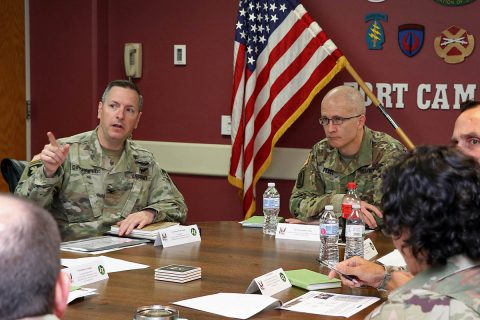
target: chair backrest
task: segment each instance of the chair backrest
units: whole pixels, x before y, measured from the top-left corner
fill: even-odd
[[[12,194],[15,190],[15,189],[28,162],[26,161],[19,160],[8,158],[4,158],[0,164],[2,174],[9,187],[9,190]]]

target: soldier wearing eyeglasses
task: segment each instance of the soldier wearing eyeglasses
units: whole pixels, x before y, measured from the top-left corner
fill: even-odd
[[[369,227],[374,228],[381,222],[382,214],[380,204],[382,194],[380,189],[382,173],[388,167],[406,151],[405,147],[398,141],[387,134],[371,130],[365,125],[366,119],[366,113],[364,101],[358,90],[348,86],[339,86],[328,92],[321,103],[321,115],[319,122],[324,128],[326,138],[315,144],[310,153],[306,162],[299,173],[290,200],[290,210],[293,216],[302,221],[307,222],[317,219],[326,204],[333,204],[335,213],[340,214],[342,198],[347,191],[346,187],[348,182],[355,182],[357,186],[357,193],[361,200],[361,207],[364,221]]]

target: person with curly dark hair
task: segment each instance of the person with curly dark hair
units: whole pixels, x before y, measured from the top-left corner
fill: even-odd
[[[404,258],[412,278],[396,290],[390,293],[388,300],[369,315],[367,319],[408,319],[429,317],[447,319],[480,319],[480,164],[472,158],[463,154],[456,148],[444,146],[423,146],[406,155],[387,171],[383,177],[382,200],[384,219],[383,231],[391,236],[396,247]],[[379,286],[386,280],[381,276],[365,280],[358,272],[360,268],[355,264],[366,260],[356,257],[336,265],[340,270],[348,274],[358,275],[360,280],[353,285],[366,285]]]

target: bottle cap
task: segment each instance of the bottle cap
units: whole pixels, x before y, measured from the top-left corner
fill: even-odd
[[[361,208],[360,204],[355,203],[355,204],[352,205],[352,208],[355,209],[359,210]]]
[[[333,205],[326,205],[325,208],[325,210],[332,211],[333,211],[334,208]]]
[[[347,185],[347,189],[355,189],[356,187],[356,183],[354,182],[348,182]]]
[[[275,187],[275,183],[273,182],[268,182],[268,187]]]

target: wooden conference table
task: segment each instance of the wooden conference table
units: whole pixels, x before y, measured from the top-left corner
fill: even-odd
[[[281,267],[285,270],[300,269],[304,268],[325,273],[329,272],[324,267],[320,267],[316,260],[319,250],[319,242],[287,240],[277,240],[273,237],[263,236],[261,228],[242,228],[238,222],[210,222],[197,224],[201,230],[201,242],[182,245],[168,248],[156,247],[150,244],[104,254],[111,257],[149,265],[150,268],[120,272],[110,274],[108,280],[95,283],[87,286],[98,290],[99,294],[74,302],[69,305],[64,319],[131,319],[136,308],[140,306],[156,304],[175,306],[180,312],[180,316],[190,320],[199,319],[225,319],[225,317],[174,305],[171,302],[222,292],[244,293],[252,279]],[[154,280],[154,268],[170,264],[183,264],[202,267],[202,279],[182,284],[159,281]],[[282,310],[262,311],[252,318],[256,319],[317,319],[321,316]],[[393,243],[379,232],[369,235],[379,252],[378,258],[393,250]],[[359,295],[380,296],[376,289],[353,289],[342,287],[327,292]],[[284,302],[304,294],[305,290],[296,287],[292,287],[274,296]],[[362,319],[381,302],[376,304],[354,315],[351,319]],[[72,258],[84,256],[80,254],[62,253],[63,258]],[[338,317],[320,317],[324,319],[338,319]],[[340,253],[343,258],[343,250],[341,246]]]

